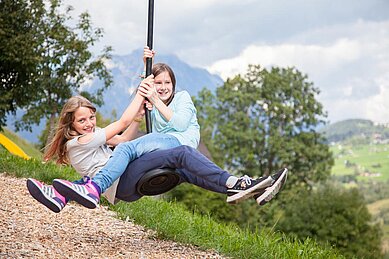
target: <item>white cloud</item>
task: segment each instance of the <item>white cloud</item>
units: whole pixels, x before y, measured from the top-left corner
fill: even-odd
[[[347,39],[341,39],[329,46],[292,44],[249,46],[236,58],[220,60],[211,65],[207,70],[221,75],[225,79],[233,76],[237,73],[244,73],[247,69],[248,64],[259,64],[266,67],[274,66],[287,67],[293,66],[302,71],[308,71],[313,74],[321,74],[323,69],[330,71],[338,68],[343,65],[358,59],[361,51],[358,43]]]
[[[324,28],[322,30],[316,29],[314,33],[310,32],[294,37],[292,41],[279,44],[260,44],[247,46],[237,57],[220,60],[207,67],[211,72],[219,74],[223,78],[232,77],[239,73],[244,75],[249,64],[259,64],[266,67],[274,66],[285,67],[295,66],[299,71],[308,74],[308,79],[313,82],[322,92],[319,98],[329,112],[329,120],[337,120],[352,117],[363,117],[381,121],[385,119],[389,121],[389,107],[388,103],[389,97],[389,86],[387,78],[389,78],[389,21],[377,22],[365,22],[359,19],[356,23]],[[310,37],[325,34],[335,38],[326,38],[325,42]]]
[[[378,83],[380,87],[380,93],[370,98],[366,101],[366,118],[370,118],[375,121],[377,122],[386,123],[384,122],[389,122],[389,70],[385,76],[384,74],[384,77],[377,79]]]

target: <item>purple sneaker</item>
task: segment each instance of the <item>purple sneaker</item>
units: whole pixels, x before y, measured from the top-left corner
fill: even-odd
[[[44,205],[52,211],[56,213],[58,213],[64,208],[67,203],[67,202],[66,198],[56,191],[54,187],[52,186],[46,185],[32,178],[27,179],[27,186],[28,190],[32,197],[36,199],[36,200]]]
[[[271,176],[274,180],[274,181],[271,186],[260,192],[255,195],[254,194],[254,198],[258,204],[258,205],[263,206],[276,196],[276,195],[281,189],[284,185],[286,181],[287,177],[287,172],[288,172],[287,168],[284,168],[280,170],[275,174]]]
[[[100,188],[92,181],[87,176],[84,184],[76,184],[66,180],[58,179],[54,179],[53,184],[54,188],[62,195],[66,197],[71,200],[75,201],[80,204],[86,207],[91,209],[95,209],[98,205],[100,198]]]

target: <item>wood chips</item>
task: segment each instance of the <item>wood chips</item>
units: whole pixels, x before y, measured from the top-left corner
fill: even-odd
[[[26,187],[26,179],[16,179],[0,173],[0,258],[223,258],[213,251],[202,251],[195,247],[181,245],[173,242],[156,239],[154,233],[132,223],[115,218],[115,213],[102,206],[97,209],[91,210],[71,202],[58,214],[51,211],[30,196]]]

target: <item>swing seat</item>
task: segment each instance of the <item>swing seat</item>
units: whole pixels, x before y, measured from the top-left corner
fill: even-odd
[[[137,184],[137,190],[139,194],[147,196],[152,196],[162,194],[172,189],[177,186],[180,180],[180,174],[175,171],[177,170],[170,168],[158,168],[147,172],[142,177]]]

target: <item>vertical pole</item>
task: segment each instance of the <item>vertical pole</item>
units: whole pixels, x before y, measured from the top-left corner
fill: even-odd
[[[153,48],[153,30],[154,10],[154,0],[149,0],[148,11],[148,22],[147,41],[147,45],[151,51]],[[150,133],[152,130],[152,126],[150,116],[151,118],[151,112],[145,107],[146,127],[147,133]],[[152,71],[152,59],[147,57],[146,62],[146,77],[150,75]]]

